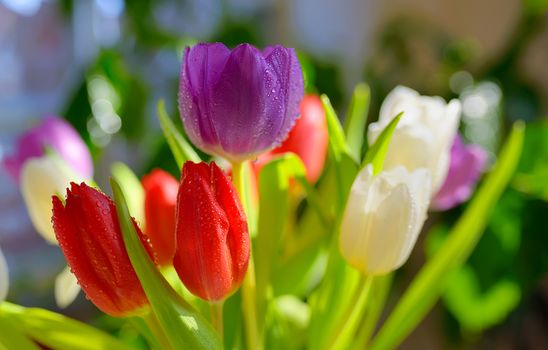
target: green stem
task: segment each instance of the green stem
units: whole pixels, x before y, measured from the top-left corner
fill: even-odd
[[[152,311],[142,317],[145,322],[152,333],[155,337],[161,348],[157,350],[173,350],[172,344],[170,342],[162,327],[154,313]]]
[[[372,286],[374,278],[373,276],[364,276],[362,275],[355,290],[352,300],[354,301],[349,304],[347,308],[341,316],[330,340],[327,344],[326,349],[336,349],[341,348],[341,344],[339,343],[343,337],[350,337],[354,334],[360,319],[364,312],[371,294]]]
[[[219,301],[215,302],[210,302],[211,320],[212,324],[214,327],[218,332],[221,339],[222,341],[224,338],[223,313],[223,308],[224,300]]]
[[[366,348],[367,345],[384,308],[390,289],[393,276],[393,273],[383,276],[375,277],[375,282],[372,293],[373,293],[372,298],[374,302],[370,306],[367,310],[366,314],[359,327],[354,343],[354,349],[358,350]]]
[[[242,297],[242,308],[244,319],[244,323],[247,347],[250,350],[262,350],[262,344],[259,339],[259,334],[257,324],[256,286],[253,252],[250,240],[250,254],[247,273],[242,283],[241,289]],[[243,179],[242,177],[243,163],[239,162],[232,162],[232,180],[237,191],[245,206],[245,200],[243,197]]]

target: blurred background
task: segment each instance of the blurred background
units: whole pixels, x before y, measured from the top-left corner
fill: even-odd
[[[178,119],[176,100],[182,48],[199,41],[221,41],[230,46],[246,41],[261,47],[277,43],[298,49],[308,92],[326,93],[343,116],[355,83],[366,81],[372,88],[370,121],[374,121],[383,98],[397,84],[407,85],[424,94],[460,99],[464,103],[461,130],[468,142],[479,144],[489,151],[493,161],[510,122],[521,118],[528,123],[525,148],[519,170],[496,209],[486,232],[465,268],[456,273],[440,304],[400,348],[412,349],[548,349],[548,0],[420,0],[367,0],[185,0],[0,0],[0,158],[11,153],[19,134],[50,113],[67,118],[83,136],[95,157],[95,180],[106,188],[111,162],[118,160],[128,163],[140,176],[155,166],[177,171],[160,129],[155,110],[158,99],[164,99],[172,117]],[[11,277],[9,300],[23,305],[46,307],[57,311],[53,296],[53,279],[64,268],[64,259],[57,247],[49,245],[34,231],[16,184],[0,168],[0,245],[8,260]],[[391,304],[462,211],[460,207],[448,212],[431,215],[428,234],[423,235],[410,260],[398,273]],[[120,326],[120,321],[103,316],[82,296],[63,313],[121,334],[130,342],[140,342],[132,330]]]

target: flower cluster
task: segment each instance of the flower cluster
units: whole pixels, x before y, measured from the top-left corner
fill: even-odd
[[[191,143],[213,159],[202,159],[176,130],[164,130],[181,169],[180,179],[158,168],[119,192],[117,175],[112,181],[113,200],[93,182],[93,165],[89,151],[75,130],[60,118],[46,117],[44,122],[21,137],[15,153],[5,159],[4,166],[20,186],[34,227],[51,243],[58,244],[69,265],[56,282],[56,296],[60,307],[70,304],[81,287],[89,300],[105,313],[116,317],[143,316],[160,348],[220,348],[223,338],[223,302],[241,290],[234,305],[242,305],[243,327],[233,327],[232,332],[241,332],[247,349],[262,349],[265,339],[277,338],[264,330],[266,322],[283,322],[276,319],[290,305],[311,310],[310,326],[318,335],[309,341],[310,348],[345,348],[346,335],[356,333],[357,319],[365,314],[364,301],[370,290],[371,276],[388,274],[403,265],[410,256],[430,210],[447,210],[469,199],[486,163],[486,152],[474,145],[465,145],[458,133],[461,102],[426,96],[399,85],[384,100],[377,121],[370,124],[366,132],[368,145],[349,143],[326,96],[304,95],[303,76],[295,50],[276,45],[260,50],[245,43],[231,50],[221,43],[195,45],[184,50],[178,97],[182,124]],[[7,267],[0,251],[0,303],[7,293]],[[205,320],[198,310],[203,306],[188,292],[211,304],[211,317]],[[339,300],[350,289],[358,301]],[[220,168],[222,158],[232,164],[228,172]],[[325,240],[331,234],[333,245],[326,253]],[[294,294],[300,298],[279,300],[283,294]],[[211,324],[219,332],[211,337]],[[352,323],[344,319],[348,316],[356,317]],[[125,196],[132,191],[139,196]]]

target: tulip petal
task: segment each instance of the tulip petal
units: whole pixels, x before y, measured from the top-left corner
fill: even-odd
[[[40,157],[44,155],[44,148],[49,147],[52,149],[80,176],[86,179],[91,179],[93,176],[93,163],[89,151],[80,136],[69,123],[60,118],[51,116],[47,116],[39,125],[23,134],[17,142],[15,153],[6,157],[4,161],[4,166],[13,179],[19,182],[23,166],[31,158]]]
[[[181,75],[179,98],[179,106],[184,126],[191,141],[198,147],[208,153],[224,157],[232,161],[239,161],[252,158],[278,145],[286,138],[298,115],[298,106],[303,96],[303,77],[295,51],[278,46],[266,49],[262,52],[248,44],[241,44],[231,51],[221,44],[200,44],[185,50]]]
[[[458,135],[454,141],[451,151],[449,170],[445,181],[436,195],[433,200],[432,207],[437,210],[447,210],[467,200],[472,194],[472,192],[484,168],[487,157],[487,153],[480,147],[476,145],[465,145]]]
[[[218,43],[212,44],[199,44],[191,48],[186,48],[184,53],[181,80],[180,79],[179,100],[180,114],[189,137],[195,145],[206,150],[219,143],[219,137],[217,130],[209,117],[212,112],[212,86],[218,81],[226,63],[230,55],[230,51],[224,44]]]
[[[269,135],[262,135],[264,129],[272,127],[266,123],[278,122],[282,115],[274,115],[271,119],[267,113],[267,105],[273,103],[274,97],[266,94],[265,80],[276,79],[272,72],[268,72],[265,61],[256,48],[250,45],[244,44],[237,47],[232,51],[219,80],[213,87],[212,96],[212,119],[215,129],[221,131],[219,137],[220,145],[224,151],[230,154],[247,154],[254,153],[253,145],[260,142],[256,139]]]
[[[250,246],[248,227],[245,213],[240,201],[234,200],[234,198],[238,198],[238,194],[227,177],[219,167],[214,163],[211,164],[212,174],[212,181],[215,185],[215,196],[217,201],[224,211],[227,217],[231,218],[227,236],[228,252],[231,256],[232,264],[233,284],[240,285],[246,273],[248,265]]]
[[[340,246],[341,252],[349,264],[366,274],[385,274],[399,267],[407,260],[425,220],[430,196],[430,176],[427,169],[418,169],[411,173],[401,166],[380,173],[373,177],[373,166],[369,165],[360,172],[352,186],[341,226]]]
[[[52,195],[63,195],[70,182],[79,180],[67,173],[56,160],[49,156],[39,158],[35,158],[28,160],[22,168],[21,179],[21,191],[31,220],[37,232],[51,244],[57,244],[57,242],[51,222],[52,203],[51,198]]]
[[[57,306],[60,308],[65,308],[72,304],[78,295],[81,289],[79,285],[76,276],[71,272],[68,266],[63,269],[63,271],[55,278],[54,294]]]
[[[204,163],[196,164],[186,163],[192,165],[185,165],[178,197],[177,244],[177,251],[174,261],[174,266],[186,287],[194,294],[208,300],[220,300],[231,290],[232,280],[232,263],[227,244],[227,236],[229,228],[228,219],[224,211],[217,202],[210,186],[212,182],[208,166]]]
[[[148,303],[138,279],[129,260],[122,238],[114,204],[106,195],[84,184],[78,185],[71,183],[71,189],[67,191],[67,197],[65,207],[58,197],[53,197],[53,221],[55,233],[69,266],[76,276],[80,285],[90,300],[105,313],[114,316],[123,316],[140,312]],[[140,231],[135,222],[136,231]]]

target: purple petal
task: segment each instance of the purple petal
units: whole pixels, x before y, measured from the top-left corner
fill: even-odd
[[[43,156],[45,147],[50,147],[79,175],[86,179],[91,179],[93,176],[93,164],[91,156],[87,147],[79,135],[69,123],[57,117],[48,116],[39,125],[34,128],[29,130],[19,138],[14,154],[7,156],[4,160],[4,166],[13,179],[17,182],[19,182],[20,173],[24,163],[30,158]]]
[[[275,142],[275,146],[277,146],[286,139],[289,132],[295,123],[299,113],[299,106],[304,94],[304,85],[302,71],[296,53],[294,49],[287,49],[280,46],[275,46],[270,52],[266,59],[267,63],[276,73],[277,79],[280,87],[278,92],[279,98],[283,98],[284,102],[284,115],[277,133]],[[273,109],[279,108],[279,104],[275,102]]]
[[[451,157],[449,171],[444,183],[433,200],[432,207],[437,210],[447,210],[456,206],[470,198],[478,180],[484,168],[487,157],[487,153],[480,147],[476,145],[465,145],[458,134],[453,143],[451,150]]]
[[[248,44],[242,44],[230,52],[223,44],[201,44],[186,50],[182,68],[179,97],[179,105],[183,123],[191,141],[198,147],[207,152],[225,157],[232,160],[239,160],[251,158],[281,143],[293,125],[298,114],[299,104],[304,94],[302,73],[294,50],[278,46],[266,48],[263,52]]]
[[[206,148],[210,145],[216,145],[218,142],[218,135],[209,117],[211,110],[210,106],[212,93],[211,88],[218,80],[230,55],[230,51],[224,44],[218,43],[211,44],[199,44],[191,48],[186,48],[184,55],[182,67],[182,74],[180,82],[179,97],[179,105],[181,117],[188,135],[192,142],[200,148]]]
[[[267,96],[265,90],[265,80],[269,74],[267,71],[265,62],[260,52],[252,46],[244,44],[235,48],[231,53],[224,70],[218,82],[213,86],[212,107],[211,118],[217,130],[221,131],[219,135],[220,146],[225,153],[235,155],[246,155],[255,151],[251,148],[255,143],[257,137],[262,137],[261,132],[269,121],[278,119],[278,116],[270,116],[266,114],[267,102]]]

